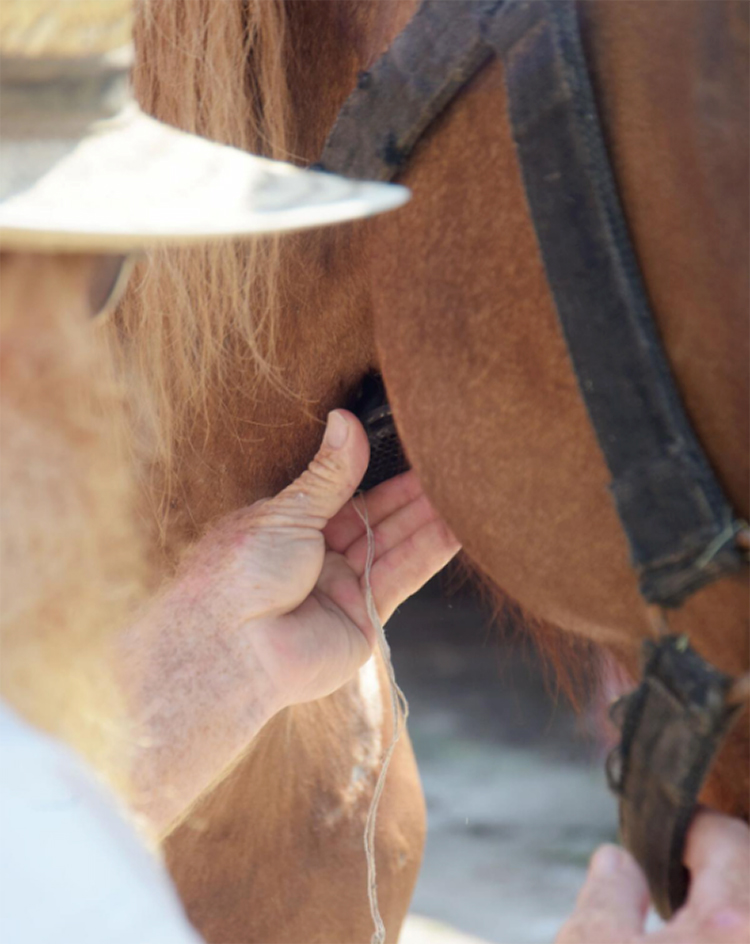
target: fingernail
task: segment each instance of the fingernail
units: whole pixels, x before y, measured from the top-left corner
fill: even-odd
[[[332,411],[328,415],[324,441],[325,445],[332,449],[339,449],[344,445],[348,437],[349,431],[349,424],[340,412],[336,411]]]
[[[591,870],[593,874],[600,875],[608,875],[618,871],[622,864],[622,854],[618,847],[611,845],[604,845],[597,850],[593,857],[591,864]]]

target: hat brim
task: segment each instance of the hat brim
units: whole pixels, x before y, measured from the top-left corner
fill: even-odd
[[[146,116],[134,106],[116,118],[98,123],[90,134],[76,142],[0,142],[0,162],[4,173],[11,162],[23,162],[35,176],[32,183],[20,187],[0,203],[0,244],[5,248],[51,251],[126,252],[162,244],[175,244],[317,227],[372,215],[401,206],[410,198],[408,189],[396,185],[353,181],[329,174],[303,170],[284,163],[264,159],[177,130]],[[32,165],[42,159],[44,170],[35,172]]]

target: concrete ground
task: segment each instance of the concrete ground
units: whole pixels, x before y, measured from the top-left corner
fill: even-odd
[[[403,607],[388,626],[397,676],[411,706],[410,726],[427,800],[429,824],[425,861],[401,944],[471,944],[477,939],[498,944],[534,944],[551,941],[573,905],[591,853],[599,843],[615,839],[616,806],[605,785],[601,752],[584,722],[574,714],[561,697],[554,701],[547,692],[538,660],[495,630],[474,599],[467,595],[442,600],[434,585]]]

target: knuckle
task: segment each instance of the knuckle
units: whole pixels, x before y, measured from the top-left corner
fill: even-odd
[[[316,456],[309,465],[308,470],[311,475],[326,482],[337,481],[345,471],[345,465],[338,454],[322,450]]]
[[[308,468],[307,475],[302,477],[304,484],[310,486],[315,490],[322,488],[327,491],[334,489],[338,491],[346,488],[353,490],[358,484],[348,464],[336,453],[328,453],[324,451],[315,457]]]

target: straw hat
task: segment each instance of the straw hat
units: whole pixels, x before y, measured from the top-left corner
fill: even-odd
[[[218,237],[301,229],[374,214],[402,205],[410,196],[405,188],[384,184],[355,182],[256,157],[174,129],[143,114],[131,96],[128,79],[131,62],[132,0],[1,0],[0,5],[0,247],[41,251],[77,251],[119,253],[158,243],[181,243]]]

